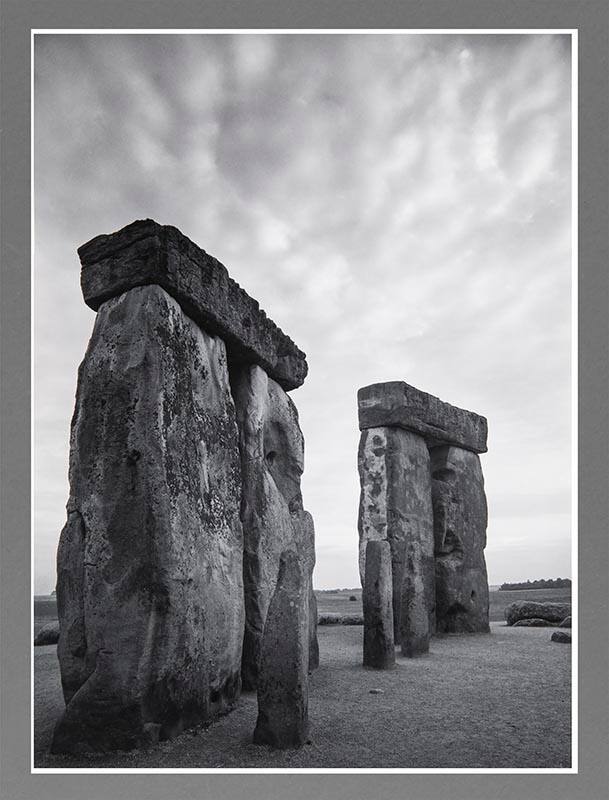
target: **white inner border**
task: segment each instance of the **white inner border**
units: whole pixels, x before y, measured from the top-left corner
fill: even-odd
[[[84,29],[31,29],[30,49],[31,166],[30,185],[31,233],[31,327],[31,375],[31,489],[30,640],[31,683],[30,702],[31,734],[31,774],[69,773],[74,774],[180,774],[205,773],[236,774],[240,773],[267,774],[283,773],[294,774],[354,773],[369,774],[578,774],[578,591],[578,362],[578,55],[578,29],[570,29],[296,29]],[[571,768],[473,768],[377,768],[373,769],[321,768],[288,769],[284,768],[176,768],[172,769],[134,768],[35,768],[34,763],[34,662],[33,641],[34,619],[34,496],[35,474],[34,399],[35,393],[34,356],[34,322],[35,316],[34,293],[35,233],[34,172],[34,36],[46,34],[97,35],[136,34],[145,35],[198,34],[217,35],[275,34],[406,35],[552,35],[567,34],[571,36],[571,248],[571,410],[571,522],[572,615],[575,622],[572,629],[571,667],[572,763]]]

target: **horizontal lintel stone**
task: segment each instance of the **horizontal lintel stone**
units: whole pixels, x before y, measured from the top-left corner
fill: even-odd
[[[229,358],[237,362],[256,363],[286,390],[294,389],[304,382],[308,369],[305,355],[294,343],[263,311],[256,300],[251,297],[230,277],[224,265],[200,248],[173,226],[164,226],[148,219],[136,221],[114,233],[95,237],[78,249],[81,265],[81,287],[86,304],[96,311],[102,303],[137,286],[157,284],[177,300],[187,315],[208,333],[219,336],[225,341]]]
[[[487,452],[487,421],[485,417],[449,404],[402,381],[393,381],[373,384],[358,390],[358,410],[360,430],[378,427],[399,427],[416,433],[423,437],[430,447],[442,445],[453,445],[478,453]]]

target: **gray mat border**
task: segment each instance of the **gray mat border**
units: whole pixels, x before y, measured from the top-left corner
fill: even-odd
[[[366,797],[442,800],[561,800],[601,800],[609,784],[608,650],[606,636],[609,561],[607,543],[608,498],[607,463],[609,440],[607,420],[609,316],[608,267],[608,96],[609,11],[606,0],[417,0],[306,0],[165,0],[46,0],[3,0],[1,11],[2,136],[1,267],[2,470],[0,483],[2,523],[1,598],[2,645],[1,654],[1,797],[7,800],[104,798],[108,800],[207,798],[222,800],[286,799],[355,800]],[[311,775],[307,774],[180,775],[30,774],[30,496],[30,413],[29,409],[30,285],[29,102],[30,28],[72,28],[448,28],[579,28],[580,140],[579,402],[580,724],[580,774],[421,774],[382,775],[378,774]]]

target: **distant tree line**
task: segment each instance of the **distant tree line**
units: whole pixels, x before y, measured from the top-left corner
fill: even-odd
[[[571,588],[571,579],[565,578],[558,578],[554,579],[542,579],[533,581],[527,580],[526,582],[508,583],[504,583],[500,585],[499,589],[504,591],[515,590],[538,589],[548,589]]]

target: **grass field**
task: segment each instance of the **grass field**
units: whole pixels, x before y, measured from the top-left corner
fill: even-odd
[[[504,591],[494,590],[489,593],[489,617],[491,622],[501,622],[505,620],[504,609],[513,602],[524,600],[537,601],[558,602],[562,603],[571,601],[571,589],[547,589]],[[316,591],[319,613],[332,613],[349,614],[362,613],[362,590],[360,588],[346,590],[337,590],[329,592]],[[357,596],[355,601],[348,600],[351,595]]]
[[[571,602],[571,590],[567,589],[549,589],[502,591],[496,590],[489,593],[489,616],[491,622],[504,622],[504,609],[513,602],[525,600],[556,602]],[[316,591],[319,613],[362,614],[362,592],[360,587],[348,590]],[[34,596],[34,636],[46,624],[57,617],[56,598],[47,596]],[[348,599],[353,595],[357,598],[354,602]]]
[[[491,635],[450,636],[433,639],[429,655],[409,660],[396,653],[397,668],[385,671],[366,670],[361,667],[363,630],[361,626],[326,626],[319,629],[320,667],[310,677],[309,694],[310,742],[299,750],[276,751],[251,744],[257,713],[256,694],[244,693],[233,712],[206,728],[200,727],[145,750],[82,756],[52,756],[48,754],[53,728],[64,708],[55,646],[35,647],[35,766],[46,768],[241,768],[564,768],[570,766],[570,647],[550,642],[550,630],[542,628],[512,628],[495,622]]]

